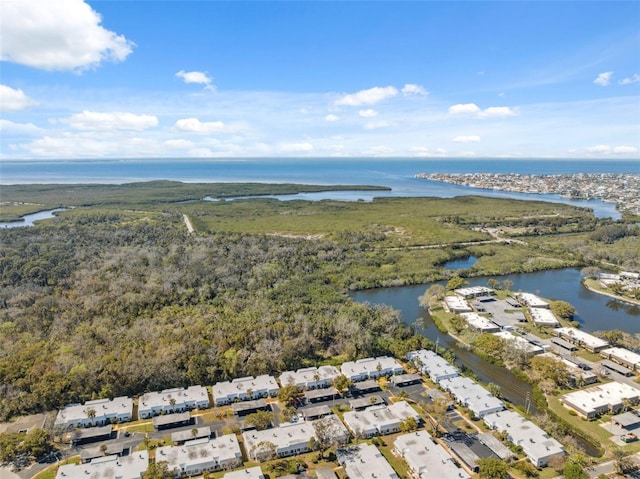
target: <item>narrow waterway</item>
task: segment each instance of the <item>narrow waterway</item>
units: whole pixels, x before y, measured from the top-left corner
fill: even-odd
[[[384,288],[357,292],[351,296],[355,301],[376,304],[386,304],[400,311],[405,324],[414,325],[417,331],[438,344],[438,345],[454,352],[457,358],[458,366],[465,366],[476,374],[484,383],[494,383],[499,385],[503,396],[512,403],[523,407],[529,405],[531,413],[536,413],[535,405],[527,401],[532,392],[532,387],[505,368],[497,366],[479,357],[458,344],[455,339],[447,334],[441,333],[435,325],[426,310],[419,305],[418,298],[425,290],[425,285],[417,287]]]
[[[63,207],[51,210],[43,211],[31,214],[25,215],[22,217],[22,221],[10,222],[0,222],[0,229],[33,226],[35,221],[53,218],[57,212],[66,211]]]

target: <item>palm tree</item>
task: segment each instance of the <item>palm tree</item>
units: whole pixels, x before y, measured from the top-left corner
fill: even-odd
[[[90,419],[91,423],[91,424],[95,424],[96,411],[93,407],[86,409],[85,412],[88,418]]]

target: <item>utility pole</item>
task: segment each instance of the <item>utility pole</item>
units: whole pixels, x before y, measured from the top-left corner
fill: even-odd
[[[531,401],[530,396],[530,392],[527,392],[526,397],[525,403],[526,409],[526,414],[528,417],[530,408]]]

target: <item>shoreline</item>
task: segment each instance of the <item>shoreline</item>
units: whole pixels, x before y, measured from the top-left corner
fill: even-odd
[[[621,297],[614,294],[598,290],[588,285],[585,281],[581,281],[581,284],[588,290],[595,293],[610,297],[619,301],[633,305],[637,305],[640,306],[640,300],[633,300],[635,299]]]

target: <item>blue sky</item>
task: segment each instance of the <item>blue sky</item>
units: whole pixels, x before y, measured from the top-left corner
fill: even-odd
[[[54,158],[324,156],[640,158],[640,2],[419,2],[339,2],[89,1],[3,0],[0,5],[0,159]]]

